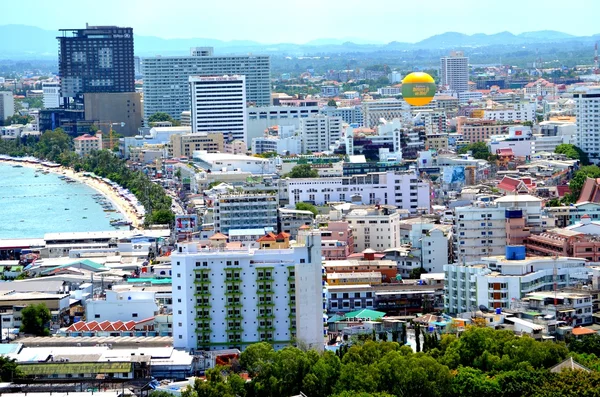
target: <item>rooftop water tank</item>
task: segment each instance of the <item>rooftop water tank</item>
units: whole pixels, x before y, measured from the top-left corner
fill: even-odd
[[[507,260],[524,260],[526,257],[526,250],[525,246],[521,245],[517,245],[513,246],[506,246],[506,256],[505,256]]]

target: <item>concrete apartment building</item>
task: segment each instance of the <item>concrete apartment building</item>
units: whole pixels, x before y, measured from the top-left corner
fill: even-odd
[[[318,152],[329,151],[333,145],[341,140],[342,134],[342,119],[337,117],[331,117],[323,115],[314,115],[300,120],[300,133],[302,144],[302,153],[313,152]]]
[[[191,96],[191,125],[193,133],[204,132],[222,132],[226,141],[239,140],[249,143],[247,135],[246,90],[245,76],[236,75],[226,76],[190,76],[189,80]]]
[[[288,204],[292,206],[299,202],[308,202],[317,205],[324,205],[330,202],[352,202],[356,204],[375,205],[390,205],[416,213],[420,211],[430,212],[430,186],[428,182],[421,181],[415,171],[390,171],[378,173],[370,173],[344,177],[310,178],[290,179],[285,181],[287,188]]]
[[[145,320],[159,314],[159,306],[155,297],[155,292],[151,291],[118,291],[106,290],[104,299],[90,299],[85,302],[86,318],[89,322],[94,320],[99,322],[108,321],[120,321],[124,322]]]
[[[196,151],[205,151],[208,153],[218,153],[224,151],[224,141],[222,133],[215,133],[199,132],[201,133],[185,134],[173,134],[170,136],[169,153],[169,157],[186,157],[191,158],[195,150]]]
[[[276,196],[271,194],[249,193],[231,194],[221,194],[216,197],[213,204],[214,212],[215,231],[226,234],[232,229],[248,229],[260,227],[269,227],[277,231],[278,221],[277,213],[279,204]]]
[[[315,216],[311,211],[282,208],[278,208],[278,231],[289,234],[291,239],[295,239],[297,236],[300,228],[310,228],[314,220]]]
[[[493,120],[489,120],[470,118],[463,116],[457,117],[457,133],[462,135],[464,140],[474,143],[487,140],[494,135],[500,135],[506,132],[508,126]]]
[[[108,133],[108,129],[112,127],[115,132],[125,136],[134,136],[138,134],[138,130],[142,125],[142,113],[141,94],[134,92],[127,92],[123,93],[83,93],[84,100],[85,116],[86,120],[98,123],[99,128]]]
[[[575,102],[576,128],[578,147],[588,154],[590,161],[594,163],[600,160],[600,140],[598,139],[600,135],[600,114],[598,110],[600,106],[600,88],[589,88],[584,87],[577,88],[573,95]]]
[[[242,249],[236,250],[200,248],[197,243],[179,243],[171,256],[173,275],[173,344],[175,348],[216,350],[232,348],[246,348],[249,344],[265,341],[273,344],[275,348],[281,348],[295,341],[315,350],[323,350],[324,342],[323,318],[324,302],[322,285],[321,246],[319,232],[306,231],[300,236],[295,244],[283,243],[274,249]]]
[[[326,227],[320,229],[321,235],[322,254],[325,260],[340,260],[345,259],[354,252],[354,238],[353,231],[347,221],[336,221],[330,220]]]
[[[471,206],[461,207],[456,207],[455,212],[454,231],[456,260],[460,264],[479,260],[483,256],[490,256],[501,255],[505,252],[506,242],[505,209],[497,207],[495,204],[476,203]]]
[[[9,91],[0,91],[0,118],[3,122],[7,118],[15,114],[15,105],[14,100],[13,93]]]
[[[214,55],[212,47],[195,47],[190,50],[190,56],[161,56],[142,58],[141,63],[144,80],[144,114],[146,126],[150,116],[158,112],[163,112],[167,113],[176,120],[180,120],[182,112],[191,110],[190,95],[188,80],[189,76],[245,75],[245,88],[248,102],[258,106],[267,106],[271,105],[270,66],[270,56],[220,56]]]
[[[447,86],[452,91],[459,93],[469,91],[469,61],[468,57],[465,57],[463,51],[452,51],[449,56],[440,58],[440,73],[441,79],[440,84],[443,86]]]
[[[588,279],[587,272],[584,259],[564,257],[525,257],[525,246],[512,246],[507,248],[505,255],[483,257],[470,264],[451,264],[444,266],[445,278],[445,308],[447,312],[453,314],[476,310],[482,305],[491,308],[510,308],[513,301],[522,299],[528,293],[540,291],[553,291],[555,281],[558,289],[562,289],[576,284],[578,279]],[[518,254],[513,255],[514,251]]]
[[[353,106],[337,107],[330,107],[326,106],[321,109],[321,113],[333,117],[340,117],[346,123],[355,125],[359,127],[363,126],[363,118],[362,107],[358,105]]]
[[[523,122],[528,121],[533,122],[537,122],[536,113],[536,106],[535,102],[521,102],[510,105],[506,105],[483,109],[483,119],[501,122]]]
[[[400,217],[396,207],[387,205],[370,206],[354,208],[344,217],[352,231],[354,239],[354,252],[361,252],[369,248],[376,251],[381,252],[388,248],[400,246],[400,231],[399,229]]]

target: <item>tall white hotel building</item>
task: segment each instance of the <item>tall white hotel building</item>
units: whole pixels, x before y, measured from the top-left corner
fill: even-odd
[[[204,132],[223,132],[226,141],[235,140],[242,140],[248,144],[247,133],[246,92],[245,76],[240,75],[224,76],[189,76],[191,103],[191,125],[193,133]]]

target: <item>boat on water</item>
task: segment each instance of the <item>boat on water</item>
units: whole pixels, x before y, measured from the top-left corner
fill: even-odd
[[[19,164],[16,164],[11,167],[15,168],[23,168],[23,166]]]

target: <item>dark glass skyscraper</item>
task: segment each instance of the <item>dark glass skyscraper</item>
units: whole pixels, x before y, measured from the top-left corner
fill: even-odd
[[[134,60],[133,29],[113,26],[86,26],[86,29],[61,29],[62,36],[58,37],[59,43],[59,73],[61,80],[61,96],[66,106],[69,98],[76,98],[77,102],[81,101],[82,93],[119,93],[135,91],[134,78],[135,65]]]

